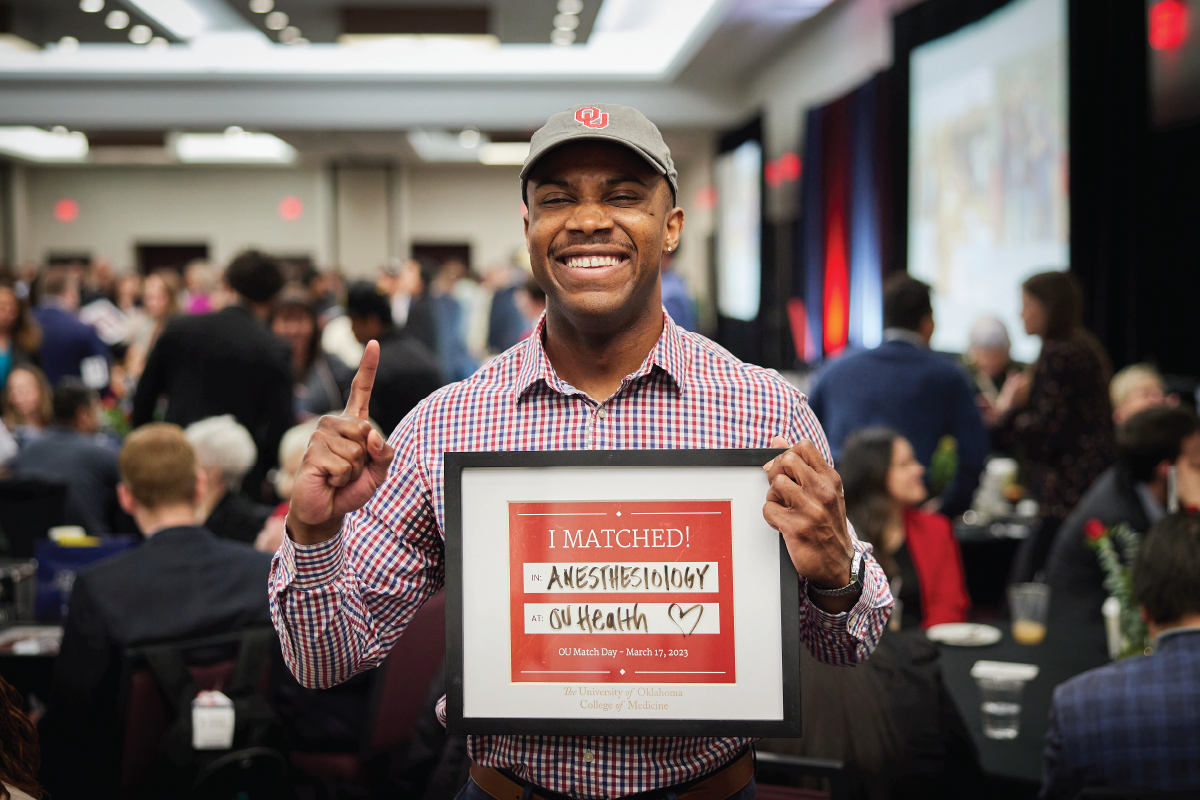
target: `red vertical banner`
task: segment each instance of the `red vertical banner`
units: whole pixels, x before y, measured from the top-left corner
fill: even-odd
[[[509,568],[511,640],[511,680],[515,683],[736,683],[733,590],[731,505],[728,500],[672,501],[509,503]]]
[[[823,343],[826,356],[838,355],[847,345],[849,328],[849,236],[848,213],[850,164],[848,102],[844,99],[829,106],[824,137],[824,165],[825,247],[823,313]]]

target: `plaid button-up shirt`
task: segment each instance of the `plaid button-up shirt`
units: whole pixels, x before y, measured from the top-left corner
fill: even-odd
[[[542,346],[544,318],[531,337],[488,363],[469,379],[443,388],[417,406],[390,437],[396,454],[387,479],[365,507],[348,517],[339,536],[317,545],[299,546],[286,537],[274,560],[270,584],[271,611],[288,665],[305,686],[331,686],[383,661],[420,605],[443,586],[444,452],[613,449],[765,448],[777,434],[792,442],[807,437],[830,459],[826,437],[802,394],[775,372],[743,363],[706,338],[679,328],[666,316],[664,332],[648,356],[611,397],[600,403],[557,377]],[[730,737],[655,738],[483,735],[469,737],[470,756],[481,765],[509,769],[550,790],[580,798],[612,798],[682,783],[728,763],[750,740]],[[857,604],[849,613],[829,614],[808,603],[801,578],[800,638],[819,660],[850,666],[868,657],[880,637],[892,602],[882,569],[869,557],[865,587]]]

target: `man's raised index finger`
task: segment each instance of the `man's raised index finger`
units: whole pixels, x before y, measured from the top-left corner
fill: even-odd
[[[377,340],[371,340],[367,344],[357,372],[353,380],[346,410],[347,414],[366,421],[369,416],[369,403],[378,366],[380,349]]]

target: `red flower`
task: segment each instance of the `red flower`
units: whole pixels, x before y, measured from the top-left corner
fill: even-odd
[[[1103,523],[1098,518],[1092,518],[1085,523],[1083,527],[1083,531],[1088,541],[1095,542],[1107,534],[1107,530]]]

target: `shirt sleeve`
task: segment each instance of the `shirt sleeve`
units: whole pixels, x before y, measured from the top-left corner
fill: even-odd
[[[299,682],[309,688],[327,688],[382,662],[420,606],[444,585],[443,543],[427,489],[428,472],[418,459],[415,415],[410,415],[391,437],[397,453],[387,480],[364,507],[348,517],[338,536],[311,547],[294,543],[287,535],[274,558],[269,583],[272,621],[279,635],[285,661]]]
[[[877,646],[894,604],[883,569],[871,555],[872,547],[858,539],[852,525],[846,521],[855,547],[864,553],[866,564],[863,589],[858,601],[850,611],[835,614],[824,611],[810,601],[807,594],[807,580],[800,576],[800,636],[803,643],[817,660],[832,665],[851,666],[866,660]],[[813,441],[829,464],[833,463],[828,443],[820,424],[805,400],[801,396],[785,438],[794,443],[802,438]]]

